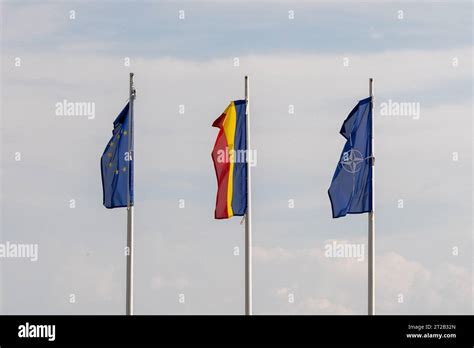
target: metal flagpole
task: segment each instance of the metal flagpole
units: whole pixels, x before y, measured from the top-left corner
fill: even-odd
[[[368,216],[368,286],[368,315],[375,315],[375,264],[374,260],[375,254],[375,226],[374,183],[374,166],[375,162],[374,153],[374,116],[373,111],[374,107],[373,96],[373,78],[369,78],[369,93],[372,98],[371,103],[371,111],[372,115],[371,124],[371,154],[370,154],[372,169],[371,192],[372,194],[371,201],[372,208]]]
[[[249,83],[248,76],[245,76],[245,89],[246,111],[246,125],[247,169],[247,207],[245,217],[245,315],[252,315],[252,245],[251,210],[251,174],[250,157],[251,153],[250,136],[250,123],[249,100]]]
[[[127,242],[128,252],[127,257],[126,302],[126,315],[133,315],[133,243],[134,221],[134,215],[133,206],[130,201],[130,195],[129,190],[130,184],[129,182],[127,190],[128,193],[127,198]],[[130,138],[129,141],[128,152],[129,160],[134,161],[133,142],[133,111],[135,92],[133,82],[134,73],[130,73],[130,88],[129,111],[130,116],[128,133]],[[129,167],[128,173],[130,182],[130,165]]]

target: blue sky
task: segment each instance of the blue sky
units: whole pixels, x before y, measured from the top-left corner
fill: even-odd
[[[395,49],[445,49],[471,44],[472,32],[468,29],[472,21],[472,5],[467,1],[431,3],[423,2],[386,2],[381,5],[366,1],[333,3],[327,2],[249,2],[229,1],[225,2],[203,1],[194,2],[190,1],[120,1],[111,6],[109,2],[102,1],[90,2],[73,2],[43,2],[61,7],[63,11],[75,10],[77,15],[75,22],[47,36],[38,36],[31,32],[20,40],[8,41],[9,45],[22,49],[39,46],[43,49],[57,49],[72,43],[104,43],[97,53],[106,54],[120,54],[127,51],[142,57],[168,56],[189,59],[211,59],[232,55],[293,53],[291,52],[312,53],[376,52]],[[22,8],[26,2],[3,2],[11,8]],[[50,17],[58,22],[65,21],[59,12]],[[184,9],[186,20],[179,20],[177,13]],[[296,20],[288,21],[288,13],[292,9]],[[398,20],[399,10],[403,11],[404,21]]]

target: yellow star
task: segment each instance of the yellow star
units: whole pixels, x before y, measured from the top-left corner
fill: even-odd
[[[118,170],[115,170],[115,174],[118,174]]]
[[[112,162],[109,162],[108,166],[111,167],[112,166]]]
[[[122,133],[125,135],[129,134],[128,133],[126,130]]]
[[[108,157],[112,157],[112,153],[110,151],[107,155]]]
[[[126,167],[123,167],[122,170],[124,173],[126,171]]]

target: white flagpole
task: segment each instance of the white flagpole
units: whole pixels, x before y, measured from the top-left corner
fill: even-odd
[[[126,315],[133,315],[133,243],[134,221],[134,215],[133,206],[130,201],[129,186],[127,186],[127,241],[128,252],[127,257],[126,291]],[[130,116],[128,134],[130,138],[128,151],[129,161],[134,160],[133,143],[133,109],[135,93],[133,82],[134,73],[130,73],[130,89],[129,110]],[[127,174],[130,175],[130,169]]]
[[[247,208],[245,216],[245,315],[252,315],[252,246],[251,201],[251,174],[250,157],[251,153],[250,136],[250,123],[249,100],[249,83],[248,76],[245,76],[245,89],[246,111],[246,125],[247,169]]]
[[[374,188],[374,161],[375,163],[374,154],[374,115],[373,111],[374,107],[373,98],[373,78],[369,78],[369,93],[372,98],[371,103],[372,118],[371,123],[371,154],[370,154],[372,169],[372,179],[371,184],[372,198],[371,196],[372,209],[368,216],[368,287],[368,315],[375,315],[375,259],[374,261],[375,253],[375,206],[374,195],[375,197]]]

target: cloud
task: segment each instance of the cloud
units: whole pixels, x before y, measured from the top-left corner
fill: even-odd
[[[324,257],[324,248],[287,249],[282,247],[266,248],[259,246],[254,248],[254,258],[257,270],[256,275],[263,274],[270,280],[271,288],[267,290],[268,296],[259,307],[262,313],[296,314],[366,314],[366,302],[367,262],[358,263],[355,259],[333,259]],[[394,251],[376,255],[376,306],[378,314],[470,314],[472,297],[471,290],[471,276],[468,269],[445,261],[430,269],[416,261],[410,260]],[[294,296],[294,303],[289,303],[289,295]],[[399,302],[400,294],[403,298],[403,302]],[[336,241],[341,244],[350,241]],[[290,277],[286,271],[291,268]],[[287,274],[284,281],[281,274]],[[281,285],[286,282],[286,286]]]
[[[442,86],[470,75],[470,68],[462,63],[456,70],[449,64],[454,53],[465,61],[471,53],[469,48],[436,52],[396,51],[372,55],[350,54],[352,67],[344,71],[339,55],[254,55],[241,57],[241,68],[233,68],[231,57],[202,62],[168,58],[132,60],[138,93],[136,108],[136,187],[139,218],[137,222],[137,255],[147,255],[137,271],[137,292],[148,306],[138,303],[136,307],[151,313],[154,309],[166,314],[182,310],[174,299],[185,285],[189,303],[188,314],[211,310],[206,303],[225,294],[227,306],[216,300],[214,311],[239,312],[241,264],[219,249],[226,248],[230,256],[233,246],[242,245],[239,222],[214,222],[212,216],[216,184],[209,153],[217,133],[209,126],[230,99],[242,96],[242,72],[250,72],[253,145],[259,152],[259,162],[254,171],[254,223],[257,245],[254,256],[265,265],[294,263],[294,267],[285,267],[276,273],[266,272],[255,280],[256,311],[307,313],[309,308],[350,313],[365,313],[365,268],[359,263],[343,260],[328,264],[318,251],[301,249],[306,244],[322,242],[331,238],[359,238],[366,230],[364,217],[351,217],[343,221],[332,221],[326,193],[343,141],[337,134],[342,121],[357,99],[366,96],[366,79],[370,72],[376,76],[376,97],[381,100],[410,95],[410,101],[423,98],[427,86]],[[114,239],[102,249],[104,256],[122,248],[124,232],[120,212],[103,212],[101,205],[98,158],[110,133],[112,119],[124,103],[127,92],[127,72],[119,57],[46,53],[28,57],[23,68],[5,70],[5,80],[11,87],[5,91],[3,143],[6,152],[3,195],[9,204],[4,207],[6,236],[32,238],[31,230],[41,230],[35,237],[47,244],[54,238],[62,249],[69,250],[75,241],[90,236],[89,247],[114,234]],[[443,247],[462,243],[470,222],[455,217],[469,216],[470,195],[464,188],[472,183],[469,170],[456,171],[456,182],[443,182],[441,178],[452,176],[456,168],[451,160],[451,148],[460,151],[462,168],[471,163],[469,129],[463,126],[470,120],[470,99],[454,105],[440,99],[431,105],[422,104],[422,117],[418,121],[385,117],[377,117],[377,204],[381,216],[377,223],[381,248],[398,253],[406,249],[411,259],[440,266]],[[284,287],[299,266],[306,270],[302,277],[321,279],[324,284],[317,296],[311,293],[297,294],[299,305],[287,308],[268,290]],[[95,120],[58,118],[53,112],[55,102],[64,98],[71,100],[89,100],[97,103]],[[411,282],[418,274],[400,275],[400,289],[394,289],[380,310],[390,313],[403,312],[405,307],[395,305],[396,292],[413,290]],[[120,270],[111,278],[103,277],[106,267],[90,275],[98,284],[104,279],[122,285]],[[447,312],[445,299],[436,300],[442,293],[441,289],[433,293],[433,312]],[[428,236],[432,239],[431,252],[418,253],[416,246]],[[72,214],[64,215],[70,198],[77,198],[79,208]],[[105,288],[100,292],[88,292],[97,304],[109,290]],[[120,298],[114,297],[116,301],[95,309],[110,312],[114,303],[120,308]],[[433,219],[420,219],[427,214],[417,205],[429,205]],[[450,149],[439,140],[440,131],[452,140]],[[406,210],[395,210],[399,197],[405,200]],[[21,151],[24,159],[18,164],[10,154]],[[334,289],[351,288],[354,296],[345,291],[334,297]],[[287,115],[288,104],[295,104],[296,115]],[[186,209],[177,209],[178,199],[186,199]],[[441,239],[447,228],[453,230],[448,241]],[[186,104],[186,114],[178,115],[179,104]],[[457,122],[446,122],[446,114],[455,115]],[[446,204],[458,208],[446,216]],[[44,272],[54,265],[53,260],[42,265]],[[310,262],[320,262],[328,267],[313,268]],[[205,290],[207,282],[218,284],[211,291]],[[425,314],[430,310],[406,301]],[[295,199],[295,209],[288,209],[289,198]],[[405,236],[413,237],[414,243],[403,244]],[[287,251],[291,247],[301,251],[295,255]],[[14,295],[13,290],[6,290],[7,299]],[[425,285],[414,288],[428,293]],[[60,290],[64,295],[70,291],[67,286]],[[281,250],[267,248],[285,244]],[[418,275],[428,277],[422,267]],[[421,186],[413,176],[423,178]],[[52,225],[50,214],[58,216]],[[313,288],[312,282],[299,286]],[[204,254],[214,261],[204,262]],[[169,250],[180,250],[178,256]],[[417,269],[418,263],[407,263]],[[236,272],[227,275],[229,267]],[[26,211],[30,219],[22,218]]]

